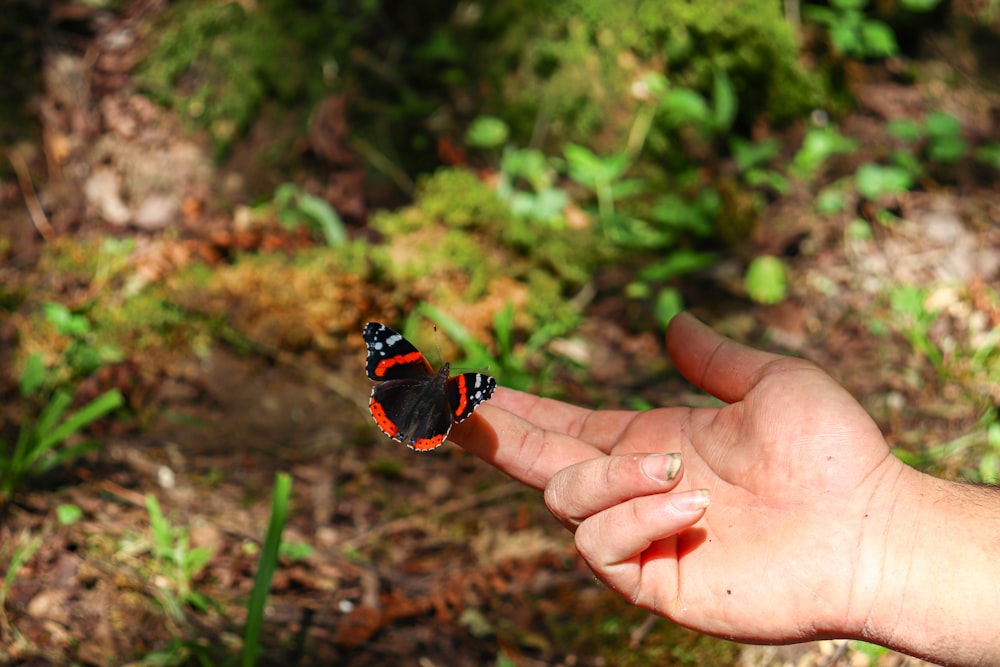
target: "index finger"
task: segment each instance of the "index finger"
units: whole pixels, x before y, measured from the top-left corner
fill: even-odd
[[[495,395],[491,405],[514,413],[539,428],[565,434],[583,441],[605,454],[610,454],[626,437],[627,432],[635,425],[640,413],[633,410],[593,410],[511,389],[504,389]]]
[[[553,414],[545,421],[553,426],[570,426],[584,410],[570,405],[498,387],[491,401],[480,406],[477,413],[451,430],[450,439],[472,453],[516,479],[539,490],[544,488],[554,473],[570,465],[602,455],[602,450],[558,428],[547,428],[521,416],[539,414],[537,409],[541,402],[549,403]]]

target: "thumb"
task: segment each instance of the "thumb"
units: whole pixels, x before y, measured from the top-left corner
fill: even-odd
[[[680,373],[696,386],[725,402],[732,403],[743,399],[746,393],[757,383],[764,368],[770,364],[786,358],[776,354],[761,351],[735,342],[721,335],[685,311],[672,318],[666,332],[666,345],[668,354]]]

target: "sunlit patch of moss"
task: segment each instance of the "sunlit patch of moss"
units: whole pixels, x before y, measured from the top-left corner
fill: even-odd
[[[388,297],[378,290],[367,288],[372,275],[363,256],[369,247],[360,241],[335,249],[319,248],[303,251],[294,257],[278,254],[240,256],[233,264],[216,266],[209,272],[196,268],[185,272],[172,280],[172,298],[185,309],[221,322],[253,343],[275,350],[299,351],[309,349],[325,355],[335,355],[344,349],[346,335],[356,333],[373,310],[391,313]]]
[[[425,300],[461,316],[470,331],[487,332],[496,314],[510,303],[517,309],[516,326],[534,330],[538,325],[560,322],[569,326],[578,316],[568,297],[588,281],[601,255],[601,244],[592,230],[550,226],[512,216],[495,191],[466,169],[442,169],[423,181],[411,206],[392,212],[380,212],[370,223],[385,239],[370,251],[377,275],[384,276],[395,286],[401,307]]]
[[[495,190],[487,185],[472,171],[465,169],[441,169],[431,177],[422,181],[420,189],[420,208],[424,219],[438,220],[451,228],[478,228],[494,226],[510,217],[506,206],[497,196]]]

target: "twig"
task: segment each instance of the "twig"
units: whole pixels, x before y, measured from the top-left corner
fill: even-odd
[[[48,242],[55,237],[55,232],[49,222],[39,201],[31,180],[26,162],[18,149],[13,149],[8,153],[8,158],[16,174],[20,188],[33,223],[42,238]]]

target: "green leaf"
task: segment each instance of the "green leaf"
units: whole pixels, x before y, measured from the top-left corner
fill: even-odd
[[[163,513],[156,497],[151,494],[145,494],[146,507],[150,522],[150,527],[154,545],[154,556],[160,559],[172,561],[173,543],[173,530]]]
[[[987,143],[978,147],[975,153],[975,159],[982,164],[989,166],[1000,172],[1000,143]]]
[[[730,142],[730,149],[736,161],[738,170],[742,172],[753,168],[766,166],[780,152],[781,146],[776,138],[770,138],[755,142],[749,141],[741,137],[734,136]]]
[[[852,153],[857,150],[859,144],[856,140],[843,136],[833,127],[811,128],[803,139],[803,144],[793,159],[792,170],[796,175],[808,178],[813,177],[827,159],[837,154]]]
[[[737,115],[738,109],[738,99],[727,72],[723,69],[715,69],[713,73],[713,123],[715,131],[722,133],[728,132]]]
[[[846,203],[846,197],[842,187],[829,186],[818,192],[814,205],[817,212],[824,215],[839,213],[844,210]]]
[[[293,561],[301,561],[310,558],[315,552],[314,548],[309,544],[305,542],[290,542],[282,541],[279,550],[279,555]]]
[[[24,368],[19,379],[19,389],[21,396],[26,398],[36,392],[42,385],[45,379],[45,368],[41,353],[33,353],[26,359]]]
[[[928,139],[928,157],[933,160],[947,164],[952,164],[958,161],[965,153],[968,146],[962,136],[962,129],[960,121],[953,116],[941,111],[932,111],[926,118],[925,123]]]
[[[63,526],[70,525],[77,522],[83,515],[83,511],[79,506],[72,504],[59,504],[56,508],[56,514],[58,523]]]
[[[42,308],[46,318],[56,329],[62,335],[73,337],[81,337],[87,335],[91,330],[90,323],[84,316],[72,313],[69,308],[60,303],[51,302],[43,304]]]
[[[529,148],[520,149],[507,146],[502,153],[500,166],[501,172],[512,179],[521,178],[528,182],[537,193],[550,188],[555,180],[555,172],[550,164],[547,156],[540,150]]]
[[[667,287],[658,291],[653,307],[653,312],[655,320],[661,327],[665,328],[673,318],[684,309],[683,298],[679,291],[671,287]]]
[[[886,126],[887,133],[907,143],[915,143],[921,139],[923,132],[920,124],[910,119],[893,119]]]
[[[858,168],[855,174],[855,185],[859,193],[864,197],[870,200],[875,200],[886,194],[895,194],[907,191],[913,187],[913,178],[907,170],[897,166],[885,166],[872,163],[865,163]]]
[[[1000,479],[1000,454],[996,451],[989,451],[981,457],[979,468],[979,473],[980,481],[985,484],[995,485]]]
[[[108,391],[85,405],[65,419],[58,427],[52,428],[48,423],[44,429],[39,426],[40,447],[48,449],[101,417],[118,408],[123,404],[123,397],[117,389]]]
[[[697,252],[686,250],[681,250],[672,253],[659,263],[643,268],[639,273],[639,279],[646,281],[665,281],[677,276],[695,272],[713,264],[717,259],[717,255],[709,252]]]
[[[336,211],[325,199],[309,194],[301,194],[298,201],[298,211],[312,222],[314,228],[318,228],[329,247],[338,247],[347,243],[348,237],[345,225]]]
[[[748,267],[745,279],[745,285],[748,295],[756,302],[767,305],[775,304],[785,299],[788,293],[787,274],[784,263],[777,257],[765,255],[755,258]]]
[[[864,57],[890,57],[895,55],[900,51],[893,31],[886,23],[876,20],[865,20],[861,26],[861,36],[864,49]]]
[[[702,125],[709,121],[712,113],[707,102],[700,94],[693,90],[685,88],[673,88],[665,93],[658,106],[658,110],[668,127],[678,127],[689,124]]]
[[[573,144],[569,144],[562,149],[566,158],[570,178],[580,184],[595,190],[608,185],[622,176],[629,167],[629,159],[627,154],[623,152],[617,152],[603,158],[598,156],[584,146]]]
[[[504,121],[496,117],[484,115],[476,117],[466,132],[465,139],[466,143],[477,148],[496,148],[506,143],[509,136],[509,127]]]

